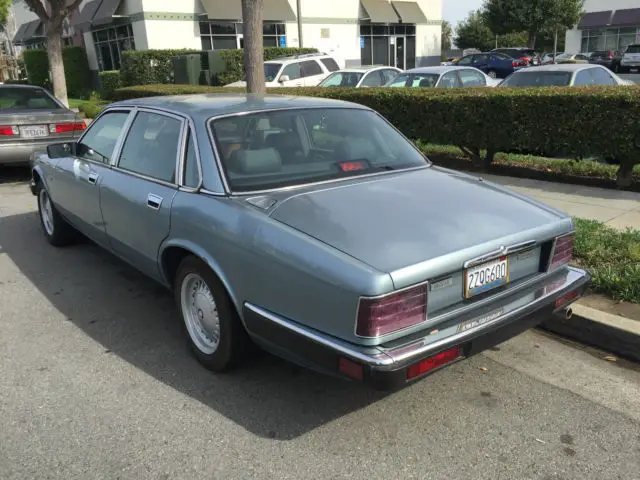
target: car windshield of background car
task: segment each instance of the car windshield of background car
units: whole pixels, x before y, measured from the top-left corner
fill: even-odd
[[[548,86],[568,86],[571,79],[571,72],[545,72],[523,71],[513,74],[504,81],[501,86],[519,87]]]
[[[343,108],[314,108],[254,113],[247,115],[236,115],[212,120],[210,123],[224,172],[231,190],[238,193],[277,188],[430,165],[424,156],[387,122],[377,114],[367,110]]]
[[[63,109],[43,90],[35,88],[2,87],[0,90],[0,110],[10,110],[14,111],[25,110],[42,110]]]
[[[640,45],[629,45],[625,53],[640,53]]]

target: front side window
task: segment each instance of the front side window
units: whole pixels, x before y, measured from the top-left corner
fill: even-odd
[[[117,143],[130,112],[108,112],[92,123],[88,130],[76,147],[76,155],[85,159],[103,163],[109,163],[113,155]]]
[[[38,88],[31,88],[4,86],[0,88],[0,112],[18,111],[39,110],[61,110],[62,108],[45,90]]]
[[[368,110],[341,108],[318,108],[286,111],[263,112],[215,119],[210,122],[225,175],[232,190],[236,192],[246,192],[294,185],[429,165],[424,157],[403,137],[380,116]]]
[[[174,183],[176,164],[179,142],[183,122],[172,117],[148,112],[138,112],[124,143],[118,164],[119,168],[169,183]]]
[[[357,86],[363,75],[362,73],[354,72],[335,72],[329,76],[318,85],[324,87],[340,86],[343,87],[353,87]]]
[[[473,56],[468,56],[460,59],[457,63],[459,65],[471,65],[473,62]]]

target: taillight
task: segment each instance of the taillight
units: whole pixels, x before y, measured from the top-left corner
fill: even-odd
[[[86,124],[83,122],[75,122],[73,123],[69,123],[51,124],[49,127],[50,133],[67,133],[77,131],[82,131],[86,129]]]
[[[376,337],[390,333],[425,322],[427,315],[427,283],[379,298],[361,298],[358,310],[356,330],[357,335],[363,337]]]
[[[614,58],[614,53],[611,51],[609,51],[609,58],[612,59]]]
[[[17,126],[0,126],[0,135],[5,136],[18,136],[19,134],[19,130]]]
[[[573,259],[574,238],[574,234],[572,233],[555,238],[552,251],[549,271],[555,270],[559,267],[566,265]]]
[[[460,347],[454,347],[432,356],[408,367],[407,372],[407,380],[410,380],[437,368],[443,366],[456,360],[461,356],[461,351]]]

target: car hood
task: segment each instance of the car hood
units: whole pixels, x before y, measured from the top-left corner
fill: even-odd
[[[552,225],[567,217],[563,214],[532,200],[472,176],[435,167],[372,177],[348,184],[294,194],[278,200],[270,214],[272,218],[321,241],[369,265],[379,271],[391,273],[400,269],[466,249],[471,253],[479,247],[490,249],[495,241],[509,241],[508,245],[537,238],[532,231],[546,225]]]

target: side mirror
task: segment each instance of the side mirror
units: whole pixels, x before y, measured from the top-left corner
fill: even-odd
[[[287,75],[281,75],[278,81],[280,82],[278,83],[283,83],[289,81],[290,81],[290,77]]]
[[[75,144],[67,142],[65,143],[61,143],[49,145],[47,148],[47,153],[50,158],[63,158],[68,156],[74,153],[75,149]]]

